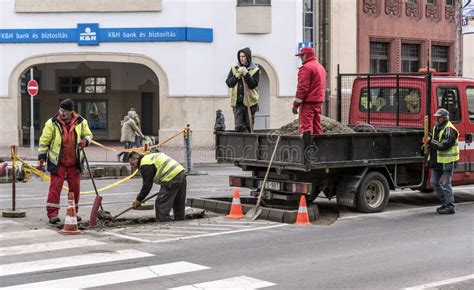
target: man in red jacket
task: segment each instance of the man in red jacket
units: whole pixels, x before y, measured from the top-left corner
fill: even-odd
[[[307,131],[309,131],[313,134],[323,134],[323,130],[320,118],[321,108],[325,98],[326,82],[326,72],[323,66],[317,61],[313,48],[304,46],[296,56],[300,56],[303,64],[300,68],[298,74],[298,81],[297,90],[292,110],[293,114],[298,114],[298,108],[299,110],[299,125],[300,133]]]

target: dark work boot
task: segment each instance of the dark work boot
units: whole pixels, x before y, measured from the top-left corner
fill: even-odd
[[[453,207],[446,207],[437,211],[439,212],[437,213],[442,214],[455,214],[455,211]]]
[[[50,217],[49,219],[49,223],[51,224],[55,224],[60,223],[60,218],[56,216],[54,217]]]
[[[445,209],[445,206],[443,205],[439,207],[435,210],[439,213],[439,211]]]

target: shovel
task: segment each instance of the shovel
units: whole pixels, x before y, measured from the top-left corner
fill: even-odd
[[[245,218],[248,220],[256,220],[263,210],[260,208],[260,204],[262,200],[264,191],[265,190],[265,186],[271,166],[273,162],[279,143],[281,136],[282,135],[278,135],[278,136],[272,155],[263,181],[257,201],[256,206],[250,210],[245,214]]]
[[[97,223],[97,218],[99,211],[99,207],[101,211],[101,216],[105,219],[110,219],[107,217],[111,216],[111,212],[104,211],[102,204],[102,198],[99,194],[89,165],[85,150],[83,149],[82,149],[86,163],[89,174],[92,181],[93,185],[96,195],[91,211],[90,217],[89,220],[89,224],[94,227]]]
[[[116,215],[112,217],[112,220],[114,220],[120,216],[134,208],[133,206],[132,206],[128,208]],[[143,203],[156,196],[160,193],[159,192],[157,193],[152,195],[142,201],[142,203]]]
[[[244,94],[247,101],[247,113],[249,121],[250,131],[250,133],[254,133],[253,124],[252,114],[251,110],[250,103],[249,91],[246,82],[245,84],[245,80],[242,80],[244,85]]]

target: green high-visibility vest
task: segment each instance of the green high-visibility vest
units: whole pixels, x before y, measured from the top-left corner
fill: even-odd
[[[140,164],[140,168],[145,165],[152,165],[152,164],[156,166],[157,171],[153,179],[154,183],[159,184],[165,183],[169,182],[180,173],[186,169],[182,166],[176,161],[163,153],[152,153],[144,156],[141,160]]]
[[[244,89],[244,98],[243,102],[245,106],[249,106],[247,100],[247,96],[245,96],[246,91],[248,91],[249,96],[248,97],[251,106],[258,104],[259,100],[259,92],[257,87],[253,89],[248,88],[248,90]],[[231,106],[234,107],[236,106],[237,102],[238,86],[238,82],[231,90]],[[256,67],[249,70],[250,77],[251,76],[253,76],[259,69],[260,68]],[[232,70],[232,71],[234,75],[237,73],[238,67],[233,65]],[[244,87],[246,86],[244,83]],[[245,82],[245,80],[242,81]]]
[[[52,172],[56,172],[59,165],[59,160],[61,155],[62,141],[62,129],[60,124],[56,117],[52,117],[46,122],[39,140],[39,147],[38,151],[39,155],[47,156],[48,164],[48,171]],[[84,156],[83,151],[79,147],[79,143],[81,139],[86,139],[90,143],[93,137],[88,125],[88,122],[81,116],[79,116],[74,126],[76,137],[76,159],[78,156],[79,164],[82,170]]]
[[[441,141],[444,132],[447,127],[451,128],[457,132],[457,137],[454,145],[449,149],[445,151],[437,151],[437,163],[445,164],[455,162],[459,160],[460,158],[460,152],[458,144],[459,136],[459,132],[450,121],[448,121],[445,127],[440,131],[439,136],[439,140],[437,141]],[[435,126],[432,131],[432,136],[435,136]],[[430,156],[428,156],[428,161],[430,158]]]

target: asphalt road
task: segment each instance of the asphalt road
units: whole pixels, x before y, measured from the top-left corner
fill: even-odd
[[[434,212],[438,204],[434,194],[423,194],[411,191],[393,192],[386,212],[367,215],[336,207],[332,201],[317,200],[324,216],[330,221],[323,225],[303,226],[287,225],[258,220],[254,222],[234,221],[213,214],[204,219],[164,224],[155,223],[91,231],[79,236],[60,236],[45,222],[44,205],[48,184],[34,180],[28,183],[18,185],[18,207],[27,210],[27,218],[14,220],[0,218],[0,287],[13,286],[43,288],[57,287],[82,288],[95,287],[103,289],[162,289],[187,286],[191,289],[223,288],[316,289],[394,289],[429,286],[448,289],[474,289],[474,186],[455,187],[456,215],[441,216]],[[188,197],[230,195],[232,190],[227,187],[228,174],[240,174],[239,170],[229,166],[210,166],[198,168],[210,174],[205,176],[190,176],[188,180]],[[106,209],[114,212],[129,206],[140,187],[140,180],[134,180],[103,193]],[[10,186],[2,184],[0,188],[0,207],[4,209],[10,206]],[[94,196],[82,196],[81,212],[87,212]],[[153,217],[153,211],[130,212],[130,217],[138,215]],[[97,180],[98,188],[110,184],[113,180]],[[83,190],[93,189],[88,180],[82,180]]]

